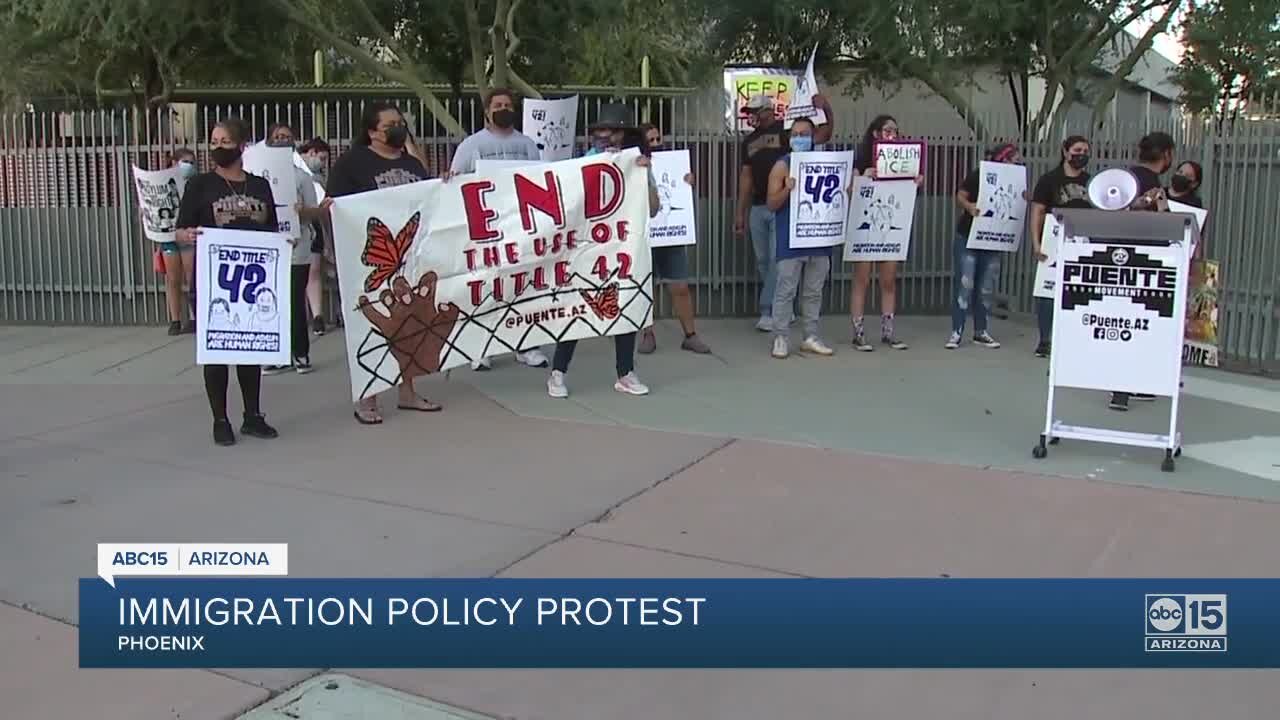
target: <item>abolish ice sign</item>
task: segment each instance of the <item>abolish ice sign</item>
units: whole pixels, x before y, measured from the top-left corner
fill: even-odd
[[[1186,295],[1186,275],[1185,248],[1179,245],[1163,246],[1128,245],[1121,242],[1063,242],[1059,247],[1059,308],[1055,317],[1053,347],[1055,355],[1062,355],[1055,363],[1055,383],[1060,386],[1172,396],[1178,393]]]
[[[197,364],[287,364],[290,360],[290,316],[289,269],[290,246],[284,236],[278,233],[217,229],[204,229],[198,239],[197,322]]]
[[[843,243],[849,211],[849,187],[853,157],[851,152],[802,152],[793,154],[791,160],[791,176],[796,182],[790,198],[791,230],[789,248],[829,247]]]

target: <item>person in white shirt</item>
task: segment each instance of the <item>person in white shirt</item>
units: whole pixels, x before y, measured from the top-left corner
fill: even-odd
[[[448,176],[475,173],[478,160],[528,161],[532,164],[541,162],[541,155],[536,143],[516,129],[515,93],[507,88],[495,88],[488,93],[486,105],[486,123],[484,128],[464,139],[455,152]],[[547,357],[540,349],[534,348],[526,352],[518,352],[514,354],[518,361],[530,367],[543,368],[549,364]],[[483,358],[470,364],[473,370],[488,370],[492,368],[491,358]]]
[[[290,296],[291,300],[291,331],[293,364],[289,365],[270,365],[263,368],[263,375],[275,375],[292,369],[301,375],[312,372],[309,329],[307,319],[307,286],[311,269],[314,234],[313,223],[323,221],[332,202],[328,197],[322,202],[318,202],[314,181],[309,173],[295,166],[295,180],[299,201],[297,208],[301,235],[299,239],[290,239],[292,246]],[[269,128],[265,142],[268,146],[293,148],[295,144],[293,131],[287,124],[276,123]]]

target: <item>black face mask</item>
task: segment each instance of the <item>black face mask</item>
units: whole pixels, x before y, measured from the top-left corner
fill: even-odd
[[[1068,163],[1073,169],[1082,170],[1089,165],[1090,157],[1088,154],[1078,154],[1069,156]]]
[[[1192,189],[1192,183],[1191,179],[1183,175],[1174,175],[1171,180],[1172,189],[1180,194],[1190,192]]]
[[[240,148],[217,147],[210,150],[210,155],[213,160],[219,167],[228,168],[235,164],[241,158],[242,152]]]
[[[386,144],[393,148],[399,149],[405,147],[408,137],[408,128],[402,125],[395,125],[385,130]]]
[[[516,114],[514,110],[510,109],[500,109],[492,113],[492,121],[495,126],[502,129],[509,129],[515,126]]]

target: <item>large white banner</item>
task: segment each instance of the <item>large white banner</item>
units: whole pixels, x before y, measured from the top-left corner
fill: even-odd
[[[817,44],[809,57],[805,72],[800,75],[796,86],[793,100],[786,110],[784,117],[784,128],[789,129],[797,118],[811,118],[816,125],[826,124],[827,120],[825,112],[815,107],[813,103],[813,97],[819,93],[816,77],[814,71],[814,61],[816,56]]]
[[[243,156],[243,168],[247,172],[267,179],[271,186],[275,208],[279,224],[279,232],[296,239],[301,238],[301,228],[296,206],[299,202],[294,149],[287,147],[273,147],[260,143],[246,147]]]
[[[1056,297],[1055,289],[1057,281],[1057,255],[1059,246],[1063,239],[1063,227],[1052,212],[1046,212],[1043,227],[1041,241],[1041,252],[1047,256],[1045,260],[1037,261],[1033,290],[1033,296],[1051,299]]]
[[[1002,252],[1016,252],[1022,239],[1026,222],[1027,200],[1027,171],[1025,166],[984,161],[979,166],[979,194],[976,202],[980,214],[972,221],[967,247],[976,250],[990,250]]]
[[[692,172],[689,150],[681,150],[656,152],[651,155],[652,168],[660,201],[659,213],[650,221],[648,235],[650,247],[679,246],[696,244],[697,237],[693,187],[684,179]]]
[[[651,259],[646,235],[649,218],[647,169],[638,164],[639,152],[634,149],[530,168],[497,170],[485,177],[460,176],[447,182],[434,180],[337,198],[331,209],[334,231],[353,399],[366,398],[407,379],[456,367],[480,358],[526,350],[558,341],[635,332],[651,323]]]
[[[196,266],[200,275],[197,281],[197,363],[235,365],[288,364],[291,352],[290,295],[289,291],[291,246],[284,234],[238,230],[204,228],[198,237]]]
[[[133,174],[145,234],[148,239],[154,242],[176,242],[176,225],[181,196],[185,186],[185,180],[179,167],[153,171],[142,170],[134,165]]]
[[[790,155],[790,177],[796,181],[790,196],[790,227],[789,248],[828,247],[841,244],[845,241],[850,199],[849,187],[853,163],[853,153],[848,151],[831,151],[827,152],[798,152]]]
[[[534,140],[541,153],[541,159],[548,162],[570,159],[573,155],[577,127],[578,95],[566,98],[547,100],[527,98],[523,103],[523,134]]]
[[[1059,286],[1054,315],[1053,343],[1054,382],[1058,386],[1172,396],[1178,392],[1183,345],[1188,267],[1183,246],[1139,246],[1116,243],[1063,242],[1059,247]]]
[[[874,181],[866,177],[859,177],[855,179],[852,207],[847,227],[844,256],[844,261],[904,261],[908,254],[918,186],[914,180]]]

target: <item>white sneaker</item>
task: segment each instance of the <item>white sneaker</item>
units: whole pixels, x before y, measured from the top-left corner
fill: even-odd
[[[569,390],[565,381],[565,374],[559,371],[553,371],[550,375],[547,382],[547,387],[548,395],[553,398],[561,399],[569,397]]]
[[[787,338],[778,335],[774,340],[771,355],[777,359],[786,359],[789,355],[789,344]]]
[[[536,348],[529,351],[522,353],[517,352],[515,355],[517,360],[529,367],[538,368],[546,368],[549,364],[548,358],[538,349]]]
[[[960,345],[962,341],[961,334],[957,332],[952,332],[950,335],[948,340],[945,345],[945,349],[957,349]]]
[[[804,340],[800,347],[800,351],[821,356],[833,356],[834,350],[825,344],[820,338],[814,337],[809,337]]]
[[[771,332],[773,329],[772,315],[762,315],[759,319],[755,326],[755,329],[760,332]]]
[[[474,371],[486,371],[492,369],[492,359],[487,357],[471,362],[471,369]]]
[[[649,394],[649,388],[642,383],[640,381],[633,371],[617,380],[614,386],[615,390],[621,393],[640,396]]]

